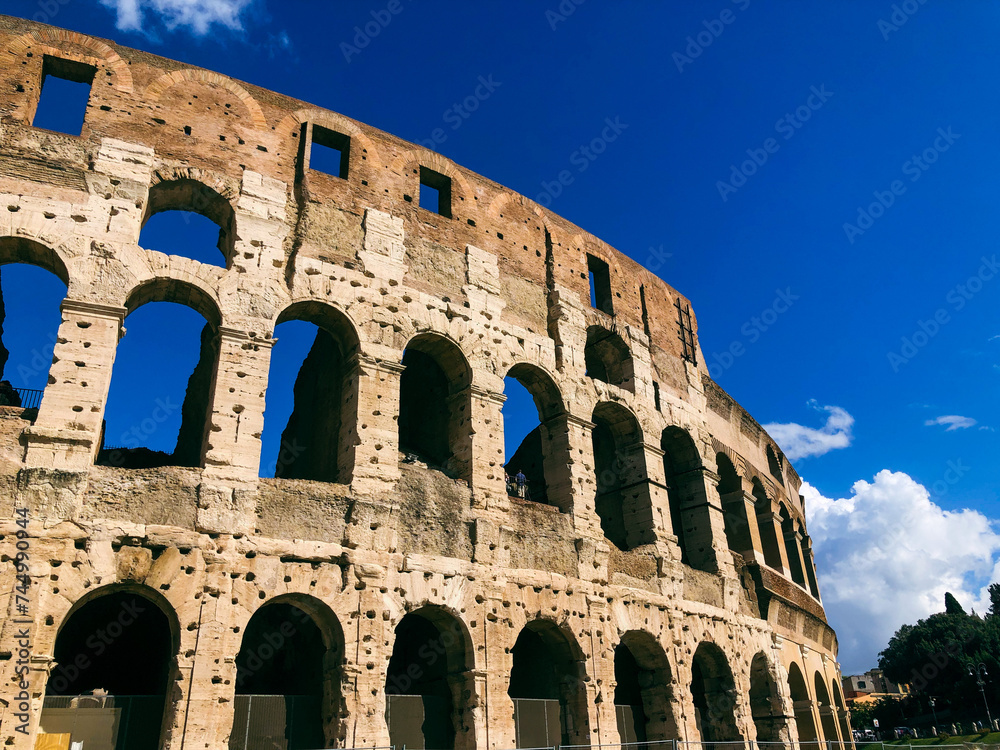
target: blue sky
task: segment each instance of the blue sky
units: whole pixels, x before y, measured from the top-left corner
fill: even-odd
[[[942,609],[944,589],[980,610],[983,586],[1000,573],[996,519],[1000,367],[1000,268],[995,268],[1000,215],[990,203],[1000,171],[1000,112],[995,91],[1000,75],[1000,7],[991,2],[763,0],[455,3],[405,0],[337,3],[257,0],[7,0],[4,12],[34,18],[208,68],[345,114],[409,140],[428,142],[454,161],[543,203],[652,269],[693,300],[701,346],[717,380],[778,439],[809,486],[805,493],[825,604],[839,634],[844,672],[867,669],[897,625]],[[309,338],[293,329],[278,332],[291,363],[304,356]],[[125,338],[152,377],[186,379],[195,353],[180,375],[151,367],[137,336]],[[129,333],[157,342],[156,314],[130,317]],[[617,135],[593,158],[580,151],[612,121]],[[25,290],[3,271],[10,330],[18,293]],[[574,178],[557,196],[550,185],[564,169]],[[110,408],[135,396],[115,382]],[[124,432],[137,414],[123,416],[113,429],[108,434]],[[473,112],[454,108],[479,90]],[[34,339],[24,335],[28,360]]]

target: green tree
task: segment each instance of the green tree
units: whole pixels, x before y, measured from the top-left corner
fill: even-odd
[[[945,597],[945,614],[959,614],[963,615],[966,614],[964,609],[954,596],[950,592],[946,592]]]

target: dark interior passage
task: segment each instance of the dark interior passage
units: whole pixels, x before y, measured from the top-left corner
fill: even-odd
[[[629,648],[622,644],[616,648],[614,661],[616,686],[614,700],[618,729],[622,742],[647,742],[646,726],[647,720],[643,706],[643,693],[640,681],[640,668]]]
[[[395,641],[387,672],[386,687],[387,700],[386,715],[391,744],[429,750],[448,750],[454,747],[459,714],[464,707],[453,703],[453,690],[456,685],[461,686],[466,661],[464,637],[460,624],[443,611],[428,608],[406,615],[395,629]]]
[[[55,666],[48,679],[41,723],[44,733],[71,733],[72,740],[124,750],[154,750],[159,747],[167,690],[175,667],[173,637],[168,619],[160,609],[148,599],[132,592],[118,591],[91,600],[70,616],[59,632],[54,649]]]
[[[696,710],[696,716],[702,742],[733,742],[742,740],[736,723],[735,685],[731,671],[721,650],[713,644],[703,642],[696,650],[692,665],[691,693]]]
[[[326,747],[323,723],[324,682],[334,677],[324,674],[329,661],[322,633],[310,615],[298,607],[285,603],[266,604],[256,612],[247,625],[236,661],[237,673],[233,728],[229,744],[230,750],[255,750],[259,748],[279,748],[283,750],[303,750]]]

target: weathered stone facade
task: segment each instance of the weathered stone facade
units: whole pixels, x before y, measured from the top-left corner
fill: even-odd
[[[626,648],[637,669],[647,739],[851,741],[836,661],[836,641],[820,602],[796,473],[763,429],[708,377],[688,299],[624,255],[527,199],[431,152],[340,115],[212,73],[75,33],[0,15],[0,244],[0,263],[31,263],[52,271],[68,284],[48,384],[38,411],[1,406],[0,600],[7,615],[0,632],[0,734],[6,746],[33,748],[46,693],[67,665],[55,663],[68,620],[109,596],[128,594],[154,605],[169,625],[161,747],[228,748],[251,618],[281,603],[301,612],[321,634],[322,731],[325,747],[388,746],[387,679],[398,628],[410,612],[445,638],[450,726],[443,730],[455,747],[502,749],[522,745],[514,715],[516,658],[515,644],[526,628],[550,652],[560,683],[561,743],[617,744],[616,652]],[[205,316],[213,357],[203,361],[204,438],[190,465],[130,469],[96,464],[116,347],[130,312],[149,301],[179,301]],[[316,323],[333,341],[315,351],[314,378],[334,394],[335,423],[316,439],[327,459],[303,461],[272,480],[258,477],[273,329],[292,318]],[[504,483],[502,403],[505,376],[516,377],[536,398],[545,504],[510,498]],[[146,218],[170,209],[197,211],[219,224],[224,269],[137,245]],[[410,408],[406,378],[429,361],[444,375],[436,427],[438,469],[401,457],[398,418]],[[93,76],[83,133],[78,138],[32,127],[44,73],[72,63]],[[314,134],[345,146],[343,178],[308,168]],[[18,507],[28,511],[29,613],[17,610]],[[440,214],[419,208],[421,177],[449,204]],[[599,306],[591,307],[588,271],[597,268]],[[19,686],[23,677],[30,706],[25,734]],[[305,414],[294,429],[313,430]]]

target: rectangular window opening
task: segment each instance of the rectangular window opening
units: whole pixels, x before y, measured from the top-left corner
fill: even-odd
[[[81,134],[92,86],[96,73],[96,68],[90,65],[47,55],[43,59],[41,91],[32,126],[70,135],[77,136]]]
[[[591,306],[609,315],[614,315],[613,300],[610,279],[610,272],[608,264],[602,260],[588,254],[587,258],[588,264],[588,273],[590,285]]]
[[[660,391],[658,382],[654,381],[652,382],[653,387],[654,403],[656,411],[661,411]]]
[[[314,124],[312,131],[312,147],[310,153],[309,165],[310,169],[339,177],[346,180],[348,178],[350,145],[350,137]]]
[[[451,206],[452,202],[450,178],[425,167],[420,166],[420,182],[419,203],[420,207],[448,218],[452,218]]]

